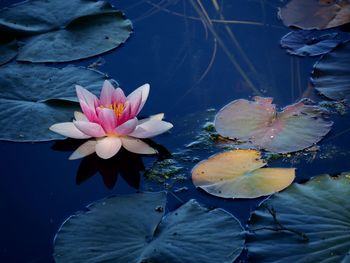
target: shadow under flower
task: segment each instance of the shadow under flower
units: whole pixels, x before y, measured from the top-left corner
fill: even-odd
[[[132,153],[122,149],[118,154],[109,159],[101,159],[95,154],[86,157],[82,160],[78,169],[76,177],[76,181],[77,185],[79,185],[93,176],[97,174],[101,175],[105,186],[110,189],[114,187],[117,181],[118,175],[122,177],[130,186],[136,189],[139,189],[140,183],[140,172],[145,170],[145,168],[142,159],[139,155]]]
[[[145,168],[141,155],[130,152],[122,148],[116,155],[109,159],[100,159],[95,153],[87,156],[81,160],[76,176],[76,184],[79,185],[96,175],[101,175],[104,184],[108,189],[112,189],[115,185],[119,175],[123,178],[128,185],[136,189],[139,189],[141,172],[145,172]],[[58,151],[74,151],[82,142],[82,140],[70,139],[69,138],[64,140],[55,142],[52,147],[53,150]],[[164,146],[160,145],[149,139],[146,139],[145,142],[158,151],[157,159],[163,160],[171,157],[170,153]]]

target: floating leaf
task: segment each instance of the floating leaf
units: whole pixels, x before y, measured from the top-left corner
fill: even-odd
[[[316,89],[323,95],[331,99],[336,100],[350,99],[350,42],[348,42],[338,47],[331,52],[322,57],[314,66],[311,80]]]
[[[65,221],[56,235],[54,254],[56,262],[111,262],[126,263],[157,262],[178,263],[182,262],[195,263],[200,262],[205,263],[214,261],[232,263],[241,252],[244,242],[243,230],[240,224],[233,216],[221,209],[209,210],[201,206],[196,201],[191,200],[176,210],[168,214],[163,218],[165,209],[166,199],[165,193],[140,193],[127,196],[118,196],[94,203],[88,207],[88,211],[78,213]]]
[[[293,55],[304,56],[317,56],[322,55],[329,52],[342,42],[341,38],[337,38],[338,34],[337,33],[323,34],[322,35],[316,31],[299,30],[297,31],[293,31],[282,37],[280,44],[284,48],[286,48],[288,53]]]
[[[350,22],[350,2],[347,0],[292,0],[284,7],[279,10],[279,15],[283,22],[287,26],[293,26],[298,27],[304,29],[323,29],[336,27]]]
[[[304,184],[295,184],[284,191],[276,194],[271,197],[266,201],[252,214],[249,225],[249,228],[252,234],[248,236],[247,243],[249,253],[252,262],[272,262],[276,263],[293,262],[349,262],[350,258],[350,184],[349,173],[340,175],[338,178],[333,178],[326,175],[316,177]]]
[[[14,58],[17,54],[17,42],[15,41],[9,41],[11,42],[0,43],[0,65],[4,64],[8,62]]]
[[[233,101],[220,110],[215,119],[215,127],[217,131],[221,136],[244,141],[250,141],[259,148],[278,153],[285,153],[299,151],[311,146],[321,140],[331,129],[332,122],[322,118],[322,112],[319,107],[312,105],[308,105],[308,101],[303,100],[284,108],[282,112],[277,112],[271,98],[254,97],[254,101],[249,101],[242,99]]]
[[[45,141],[50,140],[61,139],[64,137],[52,132],[48,129],[53,123],[70,121],[73,116],[74,110],[78,109],[78,103],[75,103],[76,97],[74,85],[78,84],[88,88],[92,92],[97,93],[106,77],[99,72],[78,67],[69,66],[61,69],[39,65],[21,64],[14,64],[1,67],[0,72],[0,139],[12,141]]]
[[[253,150],[235,150],[218,154],[211,157],[207,160],[200,162],[192,171],[192,179],[195,186],[200,188],[213,195],[226,198],[255,198],[268,195],[282,190],[291,184],[295,177],[295,168],[262,168],[267,164],[261,159],[260,152]]]
[[[63,62],[76,60],[93,56],[100,54],[115,48],[126,41],[130,35],[132,28],[130,20],[125,19],[122,12],[114,10],[110,4],[102,1],[80,0],[63,1],[55,0],[29,0],[0,10],[0,32],[3,34],[10,32],[19,36],[24,42],[24,46],[20,48],[17,60],[21,61],[40,62]]]

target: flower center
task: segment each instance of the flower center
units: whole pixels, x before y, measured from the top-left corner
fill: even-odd
[[[108,106],[104,106],[102,105],[98,106],[102,109],[103,108],[107,108],[113,110],[117,119],[119,119],[123,112],[125,108],[125,104],[121,103],[115,103]]]
[[[114,103],[113,105],[113,109],[117,118],[119,119],[125,108],[125,105],[122,103],[117,103],[119,104]]]

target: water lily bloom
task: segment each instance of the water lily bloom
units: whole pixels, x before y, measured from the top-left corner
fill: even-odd
[[[138,121],[137,116],[143,107],[147,99],[150,88],[149,84],[144,84],[126,97],[122,89],[118,88],[115,89],[107,79],[103,85],[99,99],[93,94],[83,87],[76,85],[76,92],[81,106],[82,112],[75,112],[73,122],[67,122],[55,124],[50,127],[52,131],[67,137],[79,139],[95,138],[85,142],[68,158],[72,160],[84,157],[95,152],[100,157],[104,159],[110,158],[116,154],[123,147],[129,151],[140,154],[154,154],[158,152],[140,139],[153,137],[167,131],[173,127],[171,123],[163,121],[164,114],[158,114]]]

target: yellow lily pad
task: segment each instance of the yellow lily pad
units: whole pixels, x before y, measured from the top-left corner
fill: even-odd
[[[220,197],[227,198],[255,198],[272,194],[282,190],[289,186],[293,181],[295,177],[295,168],[261,168],[267,165],[265,161],[261,159],[260,152],[255,150],[234,150],[215,155],[201,162],[192,169],[192,180],[195,186],[201,188],[210,194]]]

